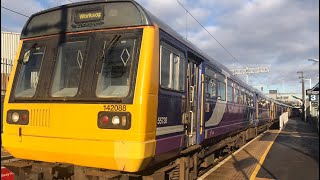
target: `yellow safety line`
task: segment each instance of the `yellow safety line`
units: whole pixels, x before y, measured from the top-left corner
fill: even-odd
[[[277,133],[277,134],[273,140],[268,146],[266,150],[259,161],[258,164],[253,172],[250,177],[250,180],[254,180],[256,177],[266,157],[274,142],[278,135],[279,135],[280,131],[280,129]]]

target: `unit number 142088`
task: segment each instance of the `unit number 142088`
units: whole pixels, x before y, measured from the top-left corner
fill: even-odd
[[[103,106],[105,111],[126,111],[126,105],[105,105]]]

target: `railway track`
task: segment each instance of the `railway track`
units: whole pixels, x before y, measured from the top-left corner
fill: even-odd
[[[205,167],[199,167],[197,175],[197,179],[201,177],[213,168],[217,168],[223,164],[224,163],[223,161],[240,151],[256,139],[261,136],[265,132],[262,132],[254,138],[248,141],[244,144],[243,145],[238,147],[239,148],[224,148],[217,151],[210,155],[215,157],[213,162],[209,165]],[[23,160],[15,158],[3,149],[2,150],[1,164],[10,164],[10,162],[14,163],[15,164],[24,164],[26,160]],[[168,179],[180,179],[180,173],[179,175],[180,167],[181,166],[174,166],[177,168],[171,168],[174,169]],[[190,179],[193,179],[194,175],[193,178],[191,175]],[[40,167],[42,165],[36,165]],[[200,166],[201,162],[200,164],[197,164]]]

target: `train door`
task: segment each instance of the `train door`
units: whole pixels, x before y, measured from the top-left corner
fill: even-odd
[[[270,119],[269,117],[270,121],[272,121],[274,120],[274,103],[272,100],[270,103]]]
[[[199,83],[199,77],[200,75],[199,70],[199,66],[196,62],[189,59],[188,61],[187,76],[187,85],[188,93],[187,112],[189,116],[186,126],[187,126],[187,134],[186,132],[187,138],[187,146],[190,146],[196,144],[198,127],[197,125],[197,121],[199,116],[198,105],[199,107],[199,101],[198,92],[200,92]]]
[[[255,114],[255,120],[256,124],[255,125],[259,123],[260,115],[259,110],[260,112],[260,105],[259,107],[260,102],[260,98],[259,98],[257,93],[254,93],[254,98],[253,96],[254,100],[254,104],[253,107],[254,107],[256,111]]]

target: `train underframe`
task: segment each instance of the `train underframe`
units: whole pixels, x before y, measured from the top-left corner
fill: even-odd
[[[203,172],[210,167],[219,162],[228,154],[239,148],[262,132],[266,131],[273,124],[270,122],[268,123],[257,127],[253,127],[235,132],[230,133],[215,140],[215,142],[205,142],[201,145],[195,145],[180,152],[179,156],[161,163],[147,170],[135,174],[131,173],[94,168],[77,166],[71,164],[42,162],[25,160],[20,160],[4,163],[3,165],[13,172],[16,180],[46,180],[59,179],[86,180],[119,179],[123,180],[128,179],[152,179],[159,180],[157,179],[185,180],[196,179]]]

